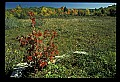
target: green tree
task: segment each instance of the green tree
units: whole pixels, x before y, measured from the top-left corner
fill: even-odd
[[[68,12],[68,10],[65,6],[64,8],[64,12]]]
[[[116,16],[116,9],[111,8],[109,11],[110,12],[110,16]]]
[[[80,16],[80,10],[78,10],[78,16]]]
[[[82,10],[78,10],[78,16],[84,16],[84,11]]]
[[[6,9],[5,14],[5,18],[11,17],[10,16],[10,14]]]
[[[105,14],[105,9],[103,7],[101,10],[102,15],[103,14]]]
[[[20,15],[21,20],[22,19],[26,19],[29,18],[26,11],[24,10],[23,10]]]
[[[80,16],[84,16],[84,11],[83,10],[79,10],[80,14]]]
[[[17,10],[21,10],[22,8],[20,4],[16,7]]]

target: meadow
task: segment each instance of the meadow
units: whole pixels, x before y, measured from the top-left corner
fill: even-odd
[[[91,16],[87,16],[81,17],[83,16],[75,16],[77,17],[72,16],[74,17],[58,18],[43,18],[43,20],[39,19],[36,20],[37,24],[36,25],[36,29],[41,30],[42,32],[47,29],[51,30],[54,29],[59,34],[56,38],[55,37],[59,52],[59,55],[67,55],[55,64],[50,64],[45,68],[35,74],[34,73],[30,73],[26,78],[114,78],[116,75],[116,17],[111,17],[107,16],[105,17]],[[20,43],[14,39],[18,36],[30,34],[32,31],[32,29],[30,25],[30,20],[28,19],[16,19],[14,18],[6,22],[5,33],[5,73],[8,74],[8,72],[12,69],[14,65],[18,63],[23,62],[23,55],[26,54],[25,50],[24,48],[20,48]],[[76,51],[83,51],[88,53],[88,55],[84,54],[74,54],[72,53]]]

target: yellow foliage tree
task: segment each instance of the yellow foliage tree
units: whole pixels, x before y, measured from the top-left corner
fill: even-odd
[[[90,12],[88,8],[85,10],[85,15],[90,15]]]

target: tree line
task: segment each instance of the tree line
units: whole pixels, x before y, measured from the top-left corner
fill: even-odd
[[[6,18],[11,17],[15,17],[19,19],[25,19],[29,18],[28,15],[28,11],[30,11],[34,12],[34,13],[36,17],[36,18],[43,17],[51,17],[66,16],[116,16],[116,5],[109,6],[105,8],[102,7],[98,9],[94,8],[96,9],[87,9],[89,8],[85,9],[70,9],[66,7],[56,8],[51,7],[47,7],[43,6],[38,8],[38,7],[22,8],[19,4],[16,8],[10,9],[6,9],[5,12],[5,16]]]

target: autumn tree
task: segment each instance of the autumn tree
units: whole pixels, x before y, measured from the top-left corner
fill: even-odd
[[[75,15],[73,16],[78,15],[78,11],[76,9],[72,9],[71,11],[71,15]]]
[[[41,11],[41,15],[44,16],[46,16],[47,10],[47,8],[46,7],[42,7]]]
[[[67,14],[70,15],[71,10],[69,9],[68,8]]]
[[[85,15],[90,15],[90,12],[88,8],[85,10]]]
[[[82,10],[78,10],[78,14],[79,16],[83,16],[84,15],[84,11]]]

